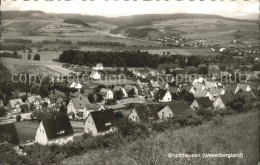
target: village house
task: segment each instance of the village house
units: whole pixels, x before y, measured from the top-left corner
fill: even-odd
[[[124,88],[120,86],[114,86],[114,88],[112,90],[114,93],[118,91],[121,91],[123,94],[123,98],[124,98],[128,97],[128,93],[126,92],[125,88]]]
[[[209,93],[207,91],[203,90],[199,89],[201,90],[196,90],[194,94],[193,93],[194,97],[198,98],[201,97],[209,97]]]
[[[129,96],[129,93],[132,89],[133,91],[133,96],[138,96],[138,88],[137,90],[136,86],[132,85],[125,85],[124,88],[128,94]]]
[[[86,119],[86,118],[90,112],[95,110],[95,107],[89,102],[88,98],[83,96],[80,96],[76,98],[72,98],[69,102],[67,106],[67,112],[68,116],[74,119]]]
[[[145,78],[138,78],[137,80],[137,84],[146,85],[148,85],[149,81],[149,79]]]
[[[159,89],[155,95],[156,95],[156,100],[157,98],[159,102],[170,102],[172,99],[171,93],[167,90]]]
[[[71,89],[75,89],[80,90],[82,88],[82,84],[81,84],[78,82],[72,82],[68,84],[69,88]]]
[[[239,92],[240,91],[251,91],[252,89],[250,85],[249,84],[245,84],[239,83],[238,82],[237,87],[235,91],[235,93]]]
[[[195,78],[192,82],[192,84],[193,86],[198,83],[201,84],[205,82],[203,81],[205,81],[203,77],[198,77],[200,78]]]
[[[205,87],[204,83],[195,83],[193,87],[194,87],[195,90],[205,90]]]
[[[42,99],[40,95],[33,95],[35,96],[31,96],[27,97],[26,102],[25,102],[28,106],[29,107],[32,105],[36,110],[40,110],[42,107],[41,103],[42,105]]]
[[[217,88],[218,86],[217,82],[207,81],[204,82],[205,86],[206,91],[207,90],[213,88]]]
[[[97,65],[92,68],[94,70],[100,71],[104,69],[103,64],[101,63],[97,63],[99,64],[95,64]]]
[[[109,99],[113,99],[113,93],[110,89],[104,88],[103,87],[100,91],[100,94],[104,97],[102,98],[106,100]]]
[[[148,87],[151,95],[153,96],[160,88],[160,87],[157,81],[155,81],[152,80],[148,83]]]
[[[44,97],[44,101],[48,103],[48,105],[52,107],[57,106],[65,105],[67,100],[67,96],[65,95],[66,94],[57,90],[53,90],[55,91],[51,91],[49,95],[45,98]]]
[[[174,116],[173,112],[169,106],[167,105],[158,105],[152,104],[150,105],[145,105],[134,107],[131,111],[128,116],[128,119],[134,122],[144,123],[153,122],[158,122],[164,120],[165,120]]]
[[[12,99],[11,101],[10,99],[7,105],[7,107],[8,113],[13,114],[17,113],[21,113],[21,105],[23,105],[24,104],[21,99]]]
[[[224,88],[226,92],[227,93],[235,93],[237,88],[237,84],[226,84],[225,86],[224,84]]]
[[[207,109],[213,108],[213,102],[208,98],[210,97],[199,97],[201,98],[196,98],[192,103],[190,106],[190,107],[192,110]]]
[[[183,85],[182,88],[188,92],[194,94],[195,92],[195,88],[193,86],[189,85]]]
[[[220,109],[224,109],[227,108],[228,104],[232,103],[233,101],[236,97],[237,96],[233,93],[227,93],[223,95],[221,95],[216,99],[214,100],[213,105],[215,109],[216,110]]]
[[[5,139],[7,140],[6,142],[16,145],[18,145],[20,142],[16,128],[14,123],[7,123],[5,124],[0,124],[0,131],[2,135],[6,135],[10,137],[11,138]],[[0,143],[1,145],[1,141]]]
[[[215,100],[219,95],[224,95],[225,94],[225,90],[222,88],[218,88],[212,87],[214,88],[210,88],[208,91],[208,95],[211,101]]]
[[[92,80],[100,80],[101,79],[101,75],[95,70],[91,72],[90,77]]]
[[[74,132],[69,119],[67,116],[61,116],[63,117],[47,118],[43,119],[38,126],[36,130],[35,142],[36,142],[42,145],[47,145],[56,144],[60,145],[65,144],[68,142],[73,141],[73,136]]]
[[[104,110],[100,111],[96,111],[90,112],[86,119],[84,123],[84,132],[88,134],[90,134],[94,136],[105,135],[105,134],[113,132],[117,130],[116,126],[115,125],[116,118],[114,112],[111,110]]]
[[[147,84],[136,84],[136,87],[138,91],[138,95],[143,96],[147,96],[149,93],[149,88]]]

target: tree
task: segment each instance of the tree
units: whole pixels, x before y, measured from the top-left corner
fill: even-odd
[[[23,113],[29,112],[29,108],[27,104],[24,104],[20,106],[22,114]]]
[[[118,90],[120,91],[116,91],[114,94],[114,96],[116,100],[121,100],[122,99],[124,94],[123,94],[122,90]]]
[[[32,54],[28,53],[28,60],[31,60],[31,55]]]
[[[97,102],[100,102],[104,100],[103,96],[101,94],[97,94]]]
[[[0,107],[0,116],[2,117],[7,115],[7,109],[4,107]]]
[[[34,60],[40,61],[40,55],[38,54],[36,54],[33,59]]]
[[[115,105],[116,103],[116,99],[108,99],[107,101],[106,99],[105,105]]]
[[[19,122],[21,121],[21,115],[16,115],[16,121]]]
[[[134,97],[135,95],[135,91],[133,87],[128,93],[128,97]]]
[[[96,102],[98,98],[97,99],[97,94],[95,93],[90,93],[88,96],[89,101],[92,103]]]

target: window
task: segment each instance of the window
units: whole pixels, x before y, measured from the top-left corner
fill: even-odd
[[[169,117],[172,117],[171,113],[170,115],[169,113]]]

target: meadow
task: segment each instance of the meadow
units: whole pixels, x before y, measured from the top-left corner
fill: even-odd
[[[226,165],[235,164],[239,165],[252,164],[257,164],[258,160],[258,150],[259,146],[258,143],[259,139],[258,134],[258,110],[256,109],[245,113],[237,114],[220,119],[216,119],[196,127],[187,127],[175,131],[170,129],[162,133],[155,133],[151,135],[151,137],[145,140],[138,140],[134,142],[123,145],[120,148],[107,150],[107,149],[94,150],[79,156],[75,156],[67,158],[60,163],[71,165],[76,164],[74,163],[90,165],[99,164],[130,164],[132,165],[139,164],[168,165],[166,164],[187,165],[199,165],[203,164],[220,165]],[[243,158],[205,158],[201,157],[193,158],[178,158],[168,157],[169,153],[175,154],[180,153],[193,154],[214,153],[231,154],[229,153],[238,154],[243,153]]]

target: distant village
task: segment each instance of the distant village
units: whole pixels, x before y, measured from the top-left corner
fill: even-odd
[[[255,106],[259,104],[259,89],[260,91],[259,77],[252,79],[244,79],[244,81],[238,82],[233,73],[227,71],[222,72],[216,63],[208,65],[208,76],[202,75],[198,75],[189,79],[182,78],[192,75],[184,68],[180,68],[175,64],[160,64],[157,69],[141,68],[131,70],[132,81],[125,81],[106,84],[93,85],[93,82],[101,81],[102,77],[102,73],[106,69],[101,62],[91,68],[89,83],[76,81],[70,82],[62,81],[58,81],[48,87],[49,91],[44,95],[15,91],[14,96],[5,105],[3,100],[0,100],[1,112],[1,130],[12,136],[10,142],[18,145],[20,141],[14,122],[20,122],[34,120],[38,120],[39,124],[35,130],[34,139],[20,143],[23,145],[32,145],[36,143],[43,145],[58,144],[64,144],[73,141],[74,137],[86,134],[94,136],[100,136],[117,131],[116,121],[122,118],[126,118],[130,121],[146,125],[153,123],[160,123],[184,114],[188,112],[195,112],[201,110],[206,110],[214,112],[226,109],[239,112],[246,106]],[[83,128],[81,132],[75,133],[72,122],[76,122]],[[43,112],[54,112],[62,112],[63,115],[52,117]],[[225,79],[230,81],[223,81],[223,75]],[[178,75],[182,77],[180,82]]]

